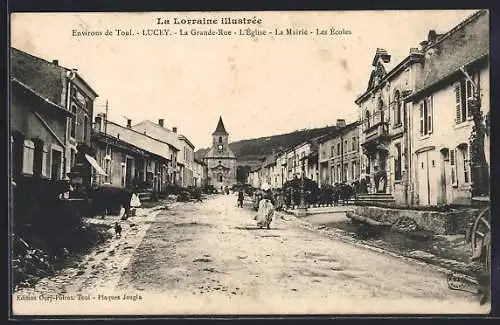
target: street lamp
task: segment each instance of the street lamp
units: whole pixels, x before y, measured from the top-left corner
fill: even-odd
[[[305,173],[304,160],[302,160],[302,166],[301,185],[300,200],[300,204],[297,211],[297,216],[299,217],[303,217],[307,215],[307,209],[305,203]]]

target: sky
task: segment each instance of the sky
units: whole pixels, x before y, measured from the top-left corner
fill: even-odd
[[[444,33],[475,12],[468,10],[434,10],[430,11],[361,11],[210,13],[25,13],[11,15],[11,46],[50,61],[57,59],[62,66],[75,69],[99,95],[95,104],[94,114],[104,111],[105,102],[108,102],[110,120],[125,125],[127,117],[135,124],[146,119],[156,122],[164,118],[166,128],[177,127],[178,131],[190,139],[197,149],[211,146],[211,136],[221,115],[232,142],[334,124],[337,119],[346,119],[348,123],[359,118],[354,100],[366,90],[373,57],[377,48],[383,48],[392,56],[390,65],[394,66],[408,55],[411,47],[417,47],[431,29]],[[255,37],[245,36],[143,36],[143,30],[168,28],[174,31],[196,29],[200,30],[224,28],[233,32],[248,27],[240,25],[192,26],[157,25],[157,18],[212,18],[221,17],[256,17],[262,19],[261,25],[249,27],[270,32],[287,28],[304,29],[314,34],[295,36],[260,35]],[[73,31],[115,31],[116,28],[135,31],[135,36],[74,36]],[[328,30],[332,28],[351,31],[348,35],[315,35],[316,28]]]

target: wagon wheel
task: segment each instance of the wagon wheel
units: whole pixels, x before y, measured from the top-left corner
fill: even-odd
[[[490,213],[490,207],[484,208],[477,217],[472,227],[471,236],[472,258],[473,260],[477,260],[482,263],[485,271],[490,272],[491,262],[491,236]]]

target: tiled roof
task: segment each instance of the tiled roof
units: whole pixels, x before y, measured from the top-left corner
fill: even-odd
[[[28,86],[38,94],[43,97],[60,106],[65,106],[64,95],[64,83],[65,75],[67,70],[64,68],[47,61],[11,47],[10,53],[11,67],[11,75],[20,82]]]
[[[489,15],[487,10],[481,10],[476,13],[443,35],[434,44],[424,49],[428,54],[430,49],[431,55],[426,55],[425,60],[422,78],[418,78],[416,86],[416,93],[421,91],[433,85],[444,78],[459,70],[461,66],[471,63],[489,54]]]
[[[168,143],[156,139],[127,127],[122,126],[112,122],[108,121],[106,132],[110,135],[123,141],[131,144],[137,147],[161,157],[163,157],[168,160],[171,160],[169,148],[173,146]]]
[[[15,48],[10,47],[11,76],[20,82],[28,86],[40,96],[60,106],[65,106],[65,102],[66,74],[72,70],[45,60]],[[75,72],[76,77],[97,97],[97,94],[78,73]]]
[[[181,148],[180,134],[176,133],[149,120],[145,120],[141,122],[132,126],[132,129],[140,133],[144,134],[146,131],[146,135],[170,144],[174,147],[179,150]]]
[[[340,135],[350,131],[356,128],[360,125],[360,121],[355,121],[343,127],[321,137],[317,142],[319,143],[323,143],[336,137]]]
[[[63,107],[53,102],[48,98],[44,98],[42,95],[38,93],[33,89],[32,88],[13,77],[10,78],[13,82],[29,92],[35,96],[40,100],[49,104],[56,108],[58,111],[69,117],[74,117],[74,114]]]

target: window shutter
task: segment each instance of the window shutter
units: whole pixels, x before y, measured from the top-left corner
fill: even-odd
[[[49,177],[50,173],[49,151],[48,145],[44,145],[43,147],[42,160],[42,176],[47,177]]]
[[[455,86],[455,90],[456,108],[456,112],[455,121],[457,124],[461,122],[461,104],[460,87],[460,83],[459,83]]]
[[[455,151],[453,148],[452,151],[451,149],[449,153],[450,161],[450,165],[453,166],[455,165]]]
[[[427,105],[427,127],[428,133],[432,133],[433,131],[433,104],[432,97],[430,97],[426,100],[428,100]]]
[[[420,109],[419,107],[420,113],[420,134],[421,136],[424,135],[424,102],[420,103]]]
[[[470,108],[469,105],[469,100],[472,99],[473,99],[473,91],[471,82],[468,79],[466,82],[466,91],[467,105],[467,117],[472,117],[472,113]]]
[[[23,173],[31,175],[33,174],[34,160],[34,145],[33,141],[29,140],[24,140],[23,151]]]

